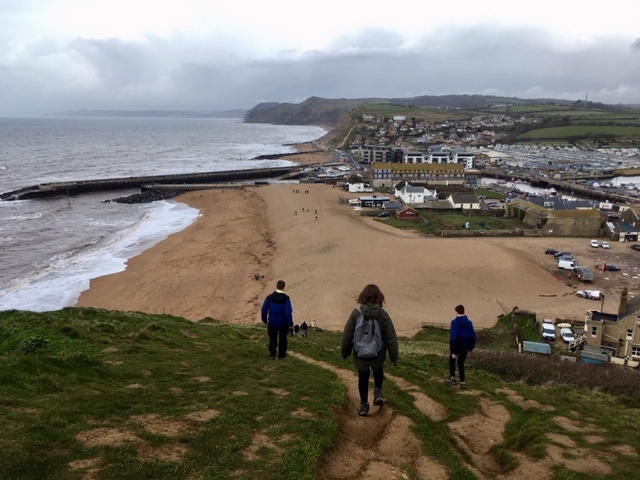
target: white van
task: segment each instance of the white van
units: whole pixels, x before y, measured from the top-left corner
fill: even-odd
[[[558,262],[558,268],[561,269],[570,270],[574,270],[576,266],[576,265],[575,261],[570,260],[566,259],[560,259]]]

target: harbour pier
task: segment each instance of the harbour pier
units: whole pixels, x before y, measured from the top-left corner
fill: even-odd
[[[39,199],[60,196],[73,196],[87,193],[124,190],[140,188],[141,190],[169,184],[173,190],[190,190],[206,188],[211,184],[220,184],[228,182],[239,182],[252,180],[256,182],[277,179],[284,179],[295,178],[303,173],[304,168],[299,166],[288,166],[260,169],[252,169],[183,174],[144,176],[59,182],[40,184],[0,194],[0,200],[10,201],[14,200]]]

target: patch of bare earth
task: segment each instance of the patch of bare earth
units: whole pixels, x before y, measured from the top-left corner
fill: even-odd
[[[190,430],[190,425],[186,422],[162,417],[155,414],[144,414],[130,417],[143,429],[153,434],[166,436],[169,437],[176,437]]]
[[[480,398],[480,407],[479,411],[449,424],[450,429],[461,449],[468,453],[473,462],[472,471],[480,478],[488,478],[493,477],[500,473],[500,466],[490,451],[492,447],[503,443],[505,427],[510,419],[510,415],[507,409],[501,404],[484,398]]]
[[[252,441],[248,448],[243,452],[245,458],[249,461],[257,460],[259,457],[258,453],[261,449],[266,448],[276,450],[277,446],[270,437],[262,433],[258,432],[252,437]]]
[[[615,445],[610,447],[610,450],[620,454],[632,457],[638,457],[638,452],[632,446],[622,444],[624,445]]]
[[[71,471],[84,471],[83,480],[91,480],[97,477],[101,467],[101,458],[92,458],[90,459],[83,459],[69,462],[68,466]]]
[[[217,410],[212,409],[208,410],[192,412],[186,415],[186,419],[197,422],[206,422],[218,416],[221,413]]]
[[[89,447],[96,447],[107,446],[116,447],[128,443],[134,446],[140,459],[145,461],[180,462],[188,451],[188,445],[180,442],[174,442],[158,446],[154,446],[132,432],[111,427],[99,427],[79,433],[76,438]],[[216,410],[211,409],[191,412],[185,416],[185,420],[176,420],[162,417],[155,414],[140,415],[131,417],[138,426],[147,432],[168,437],[177,437],[193,429],[193,423],[204,423],[218,416],[220,412]],[[96,478],[100,470],[101,458],[96,458],[77,460],[69,464],[70,470],[84,470],[84,479],[91,479]]]
[[[410,394],[414,397],[414,404],[420,411],[433,421],[439,421],[444,419],[448,413],[446,407],[439,403],[433,400],[422,392],[419,387],[416,386],[399,377],[388,375],[386,376],[395,382],[397,386]]]
[[[181,462],[188,450],[188,446],[186,444],[176,443],[167,444],[156,447],[145,441],[140,441],[136,446],[137,453],[139,458],[144,461],[155,461],[157,460],[165,462]]]
[[[573,441],[567,438],[567,443],[558,442],[558,439],[564,436],[556,434],[548,437],[560,445],[549,445],[547,449],[548,455],[552,462],[558,464],[563,464],[568,468],[572,470],[590,475],[608,475],[612,472],[611,465],[615,460],[615,455],[606,452],[601,448],[592,449],[588,448],[577,447]],[[558,425],[569,432],[576,434],[584,434],[583,439],[590,443],[599,443],[606,442],[606,438],[589,433],[597,429],[594,425],[560,416],[552,418]]]
[[[509,401],[519,406],[524,409],[533,409],[545,411],[553,411],[554,407],[549,405],[545,405],[541,404],[535,400],[528,400],[523,397],[519,394],[513,390],[508,388],[501,388],[496,390],[497,393],[502,393],[506,395]]]
[[[270,392],[277,396],[282,397],[284,397],[288,395],[289,393],[288,391],[280,388],[272,388],[271,387]]]
[[[314,418],[318,416],[302,407],[301,407],[297,409],[292,413],[292,416],[299,418]]]

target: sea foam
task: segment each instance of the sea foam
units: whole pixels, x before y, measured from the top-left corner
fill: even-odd
[[[137,255],[173,234],[182,230],[194,222],[200,214],[199,210],[173,201],[160,201],[146,206],[147,210],[139,221],[115,235],[76,251],[67,252],[52,258],[41,268],[25,276],[14,279],[2,286],[0,293],[0,310],[10,310],[51,311],[74,305],[81,293],[89,288],[91,279],[125,270],[127,260]]]

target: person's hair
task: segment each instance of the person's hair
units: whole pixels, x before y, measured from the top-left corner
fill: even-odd
[[[285,287],[285,281],[281,280],[278,280],[276,284],[276,289],[281,290],[283,290]]]
[[[463,315],[465,312],[464,306],[462,305],[457,305],[455,308],[456,313],[460,315]]]
[[[357,299],[358,303],[363,305],[369,303],[378,304],[381,308],[385,301],[385,297],[377,285],[373,284],[368,284],[362,291],[359,295]]]

